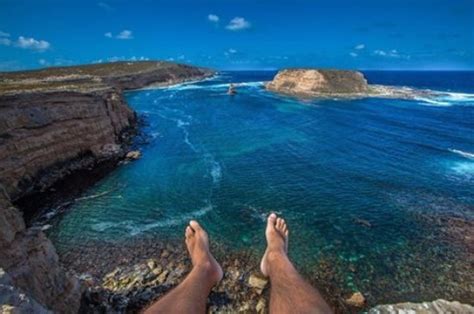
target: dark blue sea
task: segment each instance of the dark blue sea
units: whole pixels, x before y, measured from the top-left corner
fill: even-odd
[[[263,227],[266,215],[272,210],[284,216],[290,226],[290,254],[302,272],[316,277],[322,264],[332,272],[324,284],[336,285],[346,292],[363,291],[372,303],[428,300],[442,298],[473,302],[472,246],[474,211],[474,72],[364,72],[370,83],[402,86],[443,91],[442,95],[412,100],[371,98],[351,100],[300,100],[267,92],[263,86],[276,72],[222,72],[212,79],[164,88],[139,90],[127,93],[128,102],[143,120],[141,141],[135,145],[142,151],[142,159],[121,166],[88,190],[68,211],[53,220],[49,235],[60,250],[81,246],[91,241],[118,243],[134,237],[156,236],[157,241],[182,239],[185,226],[190,219],[198,219],[210,233],[211,241],[218,242],[230,251],[250,251],[257,257],[264,251]],[[237,95],[229,97],[226,93],[229,82],[238,83]]]

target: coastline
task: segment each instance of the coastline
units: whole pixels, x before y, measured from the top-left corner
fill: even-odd
[[[146,61],[142,62],[124,62],[56,68],[32,71],[0,73],[0,110],[2,119],[0,123],[1,144],[0,167],[2,173],[0,184],[0,230],[0,266],[13,290],[20,290],[49,310],[74,314],[78,309],[84,286],[62,266],[51,242],[38,227],[26,227],[21,211],[12,204],[35,193],[47,191],[52,185],[71,174],[84,169],[91,170],[103,162],[118,162],[126,153],[128,136],[124,133],[135,129],[137,118],[135,113],[128,107],[123,96],[123,91],[142,87],[158,81],[169,84],[210,76],[214,72],[206,69],[171,63]]]
[[[130,308],[126,305],[127,310],[137,310],[147,302],[159,296],[179,282],[189,268],[189,262],[182,242],[176,239],[158,239],[137,238],[129,243],[107,244],[96,243],[92,245],[83,252],[79,246],[77,251],[72,251],[69,255],[59,252],[60,259],[69,270],[74,270],[84,284],[91,289],[86,293],[84,306],[93,306],[96,310],[109,306],[120,308],[124,306],[125,299],[131,298]],[[246,251],[236,252],[226,257],[229,247],[216,248],[216,255],[221,257],[223,265],[227,270],[227,279],[211,297],[211,308],[217,310],[255,310],[265,308],[268,293],[265,289],[258,294],[259,288],[249,286],[250,275],[258,275],[258,252],[251,253]],[[309,278],[314,283],[324,285],[319,287],[331,303],[335,305],[339,312],[357,311],[359,308],[351,308],[345,303],[345,299],[349,298],[352,291],[339,285],[341,281],[338,274],[334,274],[333,265],[338,261],[329,259],[321,263],[313,273],[305,273],[305,277]],[[111,161],[111,169],[100,169],[101,165],[107,166],[107,164],[95,164],[90,170],[86,168],[86,176],[90,176],[94,179],[99,179],[114,170],[120,158]],[[66,187],[67,183],[80,190],[68,197],[73,201],[81,192],[81,184],[76,184],[70,177],[66,176],[63,181],[58,181],[58,185]],[[48,193],[52,193],[51,199],[57,201],[56,196],[62,192],[53,186],[54,192],[47,188],[39,198],[43,199]],[[108,281],[103,278],[107,273],[113,273],[115,266],[119,268],[117,278]],[[136,282],[127,289],[130,284],[142,275],[150,277],[143,282]],[[97,267],[97,273],[86,275],[83,271],[92,267]],[[157,265],[161,266],[161,271],[155,270],[159,266],[147,267],[150,259]],[[375,305],[369,291],[368,298],[370,306]],[[90,186],[94,181],[85,181],[83,188]],[[129,280],[129,283],[113,283],[113,281]],[[232,283],[228,278],[238,279],[237,283]],[[66,200],[61,200],[58,205],[69,202]],[[115,291],[120,284],[126,287],[119,287],[120,292]],[[37,201],[31,201],[33,206],[38,205]],[[389,302],[405,301],[393,299]],[[464,231],[453,232],[458,235]],[[155,269],[154,276],[149,274]],[[114,300],[110,305],[107,300]],[[167,270],[167,275],[161,275]],[[230,294],[223,293],[231,290]],[[179,268],[178,272],[172,271]],[[432,222],[436,222],[435,216]],[[144,269],[145,265],[149,270]]]

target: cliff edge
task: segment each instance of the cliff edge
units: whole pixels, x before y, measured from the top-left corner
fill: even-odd
[[[32,300],[55,312],[76,313],[79,307],[81,288],[77,279],[64,271],[52,244],[39,228],[26,228],[21,212],[11,204],[15,201],[33,192],[44,190],[73,171],[92,167],[102,161],[116,159],[124,154],[122,147],[125,132],[133,128],[136,122],[135,113],[127,105],[123,96],[123,90],[142,88],[152,84],[168,85],[212,76],[213,72],[207,69],[172,63],[147,61],[143,62],[125,62],[54,68],[32,71],[0,73],[0,267],[7,273],[11,285],[27,294]]]

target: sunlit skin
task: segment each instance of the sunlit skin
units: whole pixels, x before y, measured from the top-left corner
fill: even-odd
[[[267,247],[260,264],[261,272],[269,278],[271,284],[269,308],[270,313],[333,313],[318,291],[304,280],[297,272],[287,255],[288,249],[289,229],[284,219],[273,213],[268,216],[265,231],[265,235],[267,242]],[[213,287],[219,283],[223,276],[223,270],[211,253],[209,247],[209,238],[207,232],[193,219],[185,229],[185,241],[193,266],[191,271],[183,281],[175,288],[148,308],[144,313],[205,313],[207,298]]]

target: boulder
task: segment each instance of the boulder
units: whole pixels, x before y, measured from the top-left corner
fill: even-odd
[[[139,151],[129,151],[125,156],[126,159],[131,160],[136,160],[140,158],[141,156],[141,152]]]
[[[351,306],[360,308],[364,307],[366,302],[365,298],[362,293],[358,292],[354,292],[349,298],[345,300],[345,303]]]
[[[446,313],[459,314],[469,314],[474,313],[474,307],[470,305],[461,303],[456,301],[448,301],[441,299],[439,299],[432,302],[414,303],[406,302],[408,303],[401,303],[389,305],[379,305],[369,310],[368,314],[393,314],[406,313],[429,314],[442,314]]]
[[[254,288],[257,292],[257,293],[261,294],[263,290],[266,286],[268,282],[269,281],[265,278],[260,277],[254,274],[252,274],[249,278],[248,283],[250,287]]]

